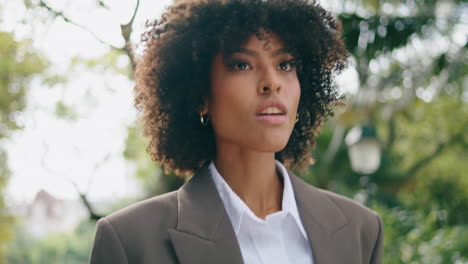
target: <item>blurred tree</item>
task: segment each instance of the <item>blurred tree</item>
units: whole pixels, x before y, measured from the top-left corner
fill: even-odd
[[[14,223],[14,218],[6,207],[3,191],[6,185],[10,172],[7,165],[7,154],[1,144],[3,140],[10,135],[11,131],[21,129],[21,124],[18,120],[18,116],[25,107],[25,101],[28,85],[34,75],[43,72],[47,65],[46,61],[34,51],[29,40],[16,41],[12,32],[0,32],[0,129],[0,264],[5,257],[6,243],[12,236],[12,227]]]
[[[75,56],[71,63],[71,67],[82,64],[87,67],[90,71],[99,66],[103,66],[114,71],[114,74],[120,74],[124,75],[130,79],[133,79],[133,73],[135,66],[135,59],[134,46],[131,42],[131,37],[133,30],[133,26],[140,4],[140,0],[135,0],[135,7],[132,11],[131,16],[127,23],[120,24],[120,32],[125,44],[120,47],[114,45],[104,40],[90,28],[84,26],[84,21],[77,21],[68,15],[67,10],[57,9],[47,1],[41,0],[36,1],[28,0],[23,0],[24,5],[30,10],[34,12],[39,12],[43,10],[47,11],[51,19],[61,19],[91,34],[96,40],[110,48],[110,51],[105,54],[100,58],[87,60]],[[96,221],[103,216],[96,212],[93,206],[89,200],[87,191],[81,191],[74,182],[70,182],[74,185],[83,204],[88,210],[90,219]],[[59,101],[56,106],[55,114],[59,117],[75,119],[76,115],[71,108]],[[96,0],[94,7],[98,9],[109,10],[109,6],[104,1]],[[128,59],[129,65],[120,67],[118,61],[122,55]],[[100,162],[96,167],[102,164]]]
[[[144,138],[141,127],[137,125],[129,126],[124,153],[124,157],[135,165],[135,177],[139,180],[145,191],[144,197],[148,197],[168,192],[177,189],[185,182],[184,179],[177,177],[173,174],[165,174],[158,165],[153,161],[150,158],[146,151],[146,148],[148,140]]]
[[[358,75],[359,88],[356,93],[347,93],[347,108],[339,114],[329,128],[333,128],[332,133],[325,131],[324,137],[329,137],[319,151],[325,152],[325,160],[321,163],[317,163],[315,167],[325,169],[337,159],[342,163],[347,157],[337,155],[340,147],[347,148],[343,144],[345,132],[355,125],[364,122],[381,123],[377,124],[383,151],[383,160],[396,159],[391,152],[395,142],[398,138],[397,119],[410,113],[412,104],[432,103],[441,95],[450,97],[459,102],[459,106],[466,105],[466,74],[468,67],[464,62],[467,56],[466,47],[466,28],[463,32],[463,10],[468,10],[463,1],[425,1],[421,0],[391,1],[368,0],[366,1],[346,1],[335,6],[343,25],[343,36],[352,55],[353,67]],[[412,175],[420,168],[428,163],[442,151],[421,153],[419,160],[412,160],[414,166],[406,175]],[[449,119],[444,125],[444,142],[457,142],[463,126],[454,130],[447,127],[448,123],[456,123]],[[321,171],[318,181],[325,188],[328,184],[331,178]],[[459,117],[466,117],[468,113],[461,111]],[[341,168],[343,172],[350,171],[348,167]],[[452,145],[444,143],[441,148]],[[359,179],[354,177],[354,183],[358,183]],[[380,170],[388,170],[384,166]],[[327,144],[333,140],[333,144]]]
[[[82,29],[83,30],[91,34],[95,39],[104,44],[108,46],[114,51],[125,54],[129,58],[130,64],[132,69],[134,69],[135,63],[135,57],[133,44],[131,42],[131,36],[133,31],[134,21],[138,11],[140,4],[140,0],[135,0],[135,7],[128,22],[124,24],[119,24],[121,31],[121,36],[124,40],[124,45],[120,47],[115,46],[99,37],[99,35],[94,32],[92,28],[89,28],[83,25],[83,23],[76,21],[66,14],[69,13],[65,10],[60,10],[55,8],[46,1],[42,0],[35,1],[33,0],[23,0],[25,6],[32,10],[44,9],[51,15],[53,19],[59,18],[64,20],[64,21]],[[108,10],[109,6],[104,3],[104,1],[99,0],[95,0],[95,8]],[[131,73],[130,76],[134,76]]]
[[[468,5],[462,1],[413,0],[395,1],[382,1],[368,0],[339,2],[335,7],[343,24],[345,42],[352,55],[352,68],[356,71],[359,84],[357,92],[347,93],[347,109],[340,109],[335,118],[325,125],[315,151],[316,162],[303,177],[311,183],[349,196],[366,204],[380,213],[384,221],[385,237],[384,263],[468,263],[468,243],[466,239],[468,219],[468,181],[466,175],[468,167],[464,157],[468,156],[468,132],[467,39],[466,16]],[[382,152],[381,164],[377,171],[367,175],[355,172],[351,168],[347,146],[344,142],[345,135],[354,125],[370,122],[376,129]]]
[[[81,264],[88,263],[88,260],[92,245],[91,237],[93,237],[95,230],[95,222],[87,219],[81,222],[75,229],[68,233],[62,233],[50,235],[43,239],[37,239],[33,238],[28,234],[24,232],[25,228],[19,225],[16,230],[16,234],[14,241],[10,244],[8,249],[10,252],[7,259],[9,264],[39,263],[58,264],[68,263],[71,264]]]

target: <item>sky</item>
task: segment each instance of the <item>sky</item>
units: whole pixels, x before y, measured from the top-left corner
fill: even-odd
[[[110,199],[138,193],[138,186],[132,178],[133,167],[123,157],[127,127],[134,122],[136,114],[133,105],[133,83],[124,76],[97,70],[93,72],[81,67],[70,69],[69,63],[72,58],[78,56],[88,59],[97,58],[108,52],[108,47],[99,42],[89,33],[60,19],[41,21],[40,14],[25,10],[22,1],[0,0],[0,4],[3,8],[1,15],[0,30],[13,31],[17,39],[31,38],[36,49],[51,62],[50,72],[67,76],[69,82],[51,87],[44,86],[37,78],[30,84],[27,100],[27,107],[17,120],[25,129],[15,132],[9,140],[4,143],[8,153],[9,167],[12,172],[6,191],[7,201],[22,202],[31,201],[39,190],[44,189],[59,199],[78,199],[77,190],[74,185],[82,192],[87,192],[91,200]],[[64,13],[85,27],[90,28],[102,39],[116,46],[121,46],[124,42],[120,35],[119,24],[127,22],[131,16],[135,1],[109,1],[110,10],[92,8],[96,0],[68,1],[48,0],[48,4]],[[144,28],[145,19],[158,17],[166,5],[171,4],[169,0],[148,1],[142,0],[138,14],[135,20],[134,41]],[[77,114],[77,120],[58,118],[53,114],[55,105],[60,100],[71,106]],[[124,65],[129,61],[123,55],[116,63]],[[24,25],[21,20],[28,21]]]
[[[50,87],[41,84],[40,80],[33,80],[29,88],[26,108],[17,121],[24,126],[24,130],[16,131],[5,144],[12,173],[6,190],[7,201],[20,202],[30,202],[39,190],[43,189],[60,199],[77,199],[78,195],[75,184],[79,191],[87,193],[90,200],[112,199],[138,193],[140,188],[132,176],[134,169],[123,157],[127,127],[135,121],[136,114],[133,105],[133,83],[124,76],[99,69],[92,71],[85,67],[70,68],[70,61],[77,56],[86,59],[97,58],[108,52],[109,47],[99,42],[88,32],[60,19],[50,20],[45,13],[27,11],[20,0],[14,1],[0,0],[0,4],[3,8],[1,15],[0,30],[13,31],[17,39],[29,38],[33,40],[34,47],[51,62],[50,73],[68,77],[68,82]],[[110,10],[94,8],[96,0],[68,1],[48,0],[47,3],[81,25],[92,30],[101,39],[115,46],[122,46],[124,42],[120,34],[120,24],[129,21],[134,7],[135,1],[109,1]],[[170,4],[171,0],[142,0],[138,14],[135,19],[133,41],[137,42],[146,20],[159,17],[165,7]],[[72,107],[78,117],[75,121],[59,118],[53,114],[56,103],[61,101]],[[346,88],[348,92],[356,93],[358,85],[356,72],[352,68],[343,74],[342,80],[350,85]],[[127,64],[129,59],[122,55],[116,62],[121,66]]]

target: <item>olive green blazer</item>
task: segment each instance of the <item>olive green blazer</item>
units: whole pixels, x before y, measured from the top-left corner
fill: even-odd
[[[95,238],[90,260],[90,264],[168,264],[172,263],[189,264],[195,263],[212,264],[243,264],[241,252],[232,226],[209,172],[206,164],[184,185],[179,190],[140,202],[112,214],[98,221]],[[347,264],[380,263],[383,243],[383,232],[381,220],[374,212],[348,198],[311,186],[296,176],[289,172],[300,216],[308,237],[315,264]]]

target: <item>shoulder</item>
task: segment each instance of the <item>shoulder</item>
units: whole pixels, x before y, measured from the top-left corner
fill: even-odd
[[[367,228],[378,229],[379,222],[378,224],[379,217],[377,213],[354,200],[342,195],[326,190],[317,187],[307,183],[301,178],[291,173],[291,178],[296,197],[302,203],[307,205],[303,207],[312,213],[321,220],[325,222],[330,221],[333,217],[335,221],[338,218],[342,219],[340,222]],[[317,216],[318,211],[322,212]]]
[[[363,205],[354,200],[342,195],[326,190],[315,187],[314,188],[332,202],[343,214],[348,221],[357,224],[361,224],[367,227],[371,227],[378,228],[377,223],[378,214],[374,211]],[[367,225],[370,224],[370,226]]]
[[[115,212],[99,220],[97,224],[97,236],[100,230],[111,233],[120,240],[124,248],[130,246],[125,244],[139,243],[147,240],[153,240],[157,238],[166,239],[168,229],[175,228],[177,221],[177,190],[139,202]]]
[[[136,203],[125,208],[119,210],[103,218],[110,223],[116,228],[128,229],[129,228],[137,228],[137,226],[145,226],[146,223],[157,226],[163,225],[168,227],[175,224],[177,216],[177,191],[172,192],[153,197]]]
[[[376,212],[349,198],[329,191],[317,188],[312,186],[316,191],[331,201],[341,213],[346,220],[346,224],[332,235],[336,239],[344,239],[344,237],[354,236],[357,241],[359,241],[362,252],[362,257],[366,256],[370,260],[369,263],[380,263],[383,247],[383,228],[381,218]]]
[[[347,197],[325,190],[316,187],[305,182],[295,175],[291,177],[299,208],[302,208],[307,222],[316,228],[322,229],[333,241],[340,241],[333,246],[338,250],[348,248],[349,257],[353,256],[354,259],[360,259],[362,263],[380,263],[383,244],[383,230],[381,220],[377,213],[361,204]]]
[[[142,263],[148,260],[160,259],[164,263],[172,263],[172,259],[174,258],[172,250],[167,242],[169,239],[167,230],[176,227],[177,215],[177,191],[175,191],[142,201],[120,210],[100,219],[97,223],[90,263],[94,264],[97,263]]]

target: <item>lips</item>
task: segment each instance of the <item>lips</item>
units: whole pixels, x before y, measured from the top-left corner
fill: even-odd
[[[256,112],[256,115],[286,115],[287,113],[286,108],[282,103],[278,102],[267,102],[258,108]]]
[[[286,108],[282,103],[278,102],[267,102],[261,106],[257,109],[256,114],[257,120],[258,120],[264,123],[275,125],[281,124],[285,122],[286,120],[286,115],[287,113]]]

